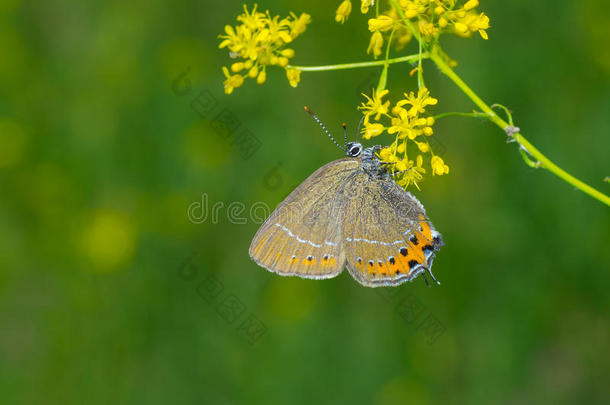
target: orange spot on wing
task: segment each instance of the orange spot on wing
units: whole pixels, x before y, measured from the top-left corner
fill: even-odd
[[[396,257],[396,263],[398,266],[398,267],[402,268],[407,272],[409,271],[409,267],[408,262],[409,262],[410,252],[409,253],[407,256],[404,256],[400,254]]]
[[[377,265],[376,267],[375,263],[372,264],[368,261],[364,262],[363,261],[363,265],[365,263],[365,267],[369,274],[372,275],[377,274],[378,272]]]
[[[390,270],[390,275],[393,277],[398,273],[402,270],[401,269],[399,264],[400,263],[395,260],[394,264],[388,262],[388,266]]]
[[[409,244],[408,252],[407,256],[402,256],[401,254],[397,256],[397,264],[399,264],[399,268],[407,274],[411,271],[411,267],[410,262],[415,261],[418,263],[423,263],[424,257],[422,249],[418,247],[414,247],[413,245]]]
[[[428,223],[424,221],[423,220],[420,224],[422,230],[421,233],[425,239],[425,241],[430,243],[432,242],[432,238],[431,229]]]
[[[308,258],[309,257],[305,257],[301,260],[301,264],[305,265],[306,266],[310,266],[314,265],[317,261],[316,258],[312,258],[310,261]]]
[[[378,262],[377,265],[379,268],[379,272],[383,275],[388,275],[390,274],[390,270],[388,266],[385,261],[380,261],[382,262]]]

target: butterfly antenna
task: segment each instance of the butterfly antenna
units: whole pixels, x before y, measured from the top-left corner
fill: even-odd
[[[343,125],[342,126],[344,130],[344,146],[347,147],[347,127],[345,122],[341,124]]]
[[[360,134],[360,130],[364,120],[365,116],[363,116],[359,122],[359,123],[357,127],[356,136],[358,137]]]
[[[306,106],[304,106],[305,111],[307,111],[321,127],[323,130],[337,147],[339,147],[341,150],[346,151],[346,148],[340,146],[332,136],[330,133],[324,125],[314,113]]]

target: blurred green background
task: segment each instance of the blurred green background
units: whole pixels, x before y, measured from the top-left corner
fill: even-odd
[[[248,257],[248,245],[258,226],[253,220],[239,225],[228,219],[228,205],[237,201],[245,206],[244,219],[257,201],[275,207],[291,189],[322,164],[342,156],[302,108],[307,103],[339,138],[343,120],[355,131],[361,92],[375,84],[379,69],[303,74],[298,89],[290,88],[282,71],[270,69],[264,86],[249,81],[230,96],[223,95],[221,66],[231,63],[226,50],[217,50],[217,36],[242,10],[242,2],[183,1],[98,2],[3,0],[0,4],[0,391],[2,403],[211,403],[522,404],[604,403],[610,396],[610,210],[547,172],[528,168],[500,130],[483,121],[452,117],[437,122],[436,135],[451,170],[448,176],[428,178],[418,195],[446,242],[433,267],[442,285],[427,288],[421,279],[393,290],[365,289],[346,274],[332,280],[315,281],[278,277],[255,265]],[[479,7],[491,17],[490,40],[444,37],[445,50],[461,63],[456,70],[485,100],[509,106],[526,137],[563,168],[608,194],[610,186],[602,181],[610,172],[610,10],[605,1],[486,1]],[[260,8],[285,17],[290,11],[310,13],[313,21],[295,44],[294,64],[311,65],[368,60],[366,20],[356,9],[344,27],[334,22],[336,2],[261,0]],[[472,111],[473,105],[431,65],[426,65],[427,85],[439,102],[434,111]],[[211,122],[224,110],[260,141],[260,147],[247,159]],[[416,88],[408,65],[394,65],[389,72],[389,87],[397,92]],[[187,219],[187,208],[206,194],[209,218],[196,224]],[[200,116],[190,104],[201,92],[217,101],[213,111]],[[191,87],[172,88],[175,79],[185,71]],[[213,219],[212,205],[222,203]]]

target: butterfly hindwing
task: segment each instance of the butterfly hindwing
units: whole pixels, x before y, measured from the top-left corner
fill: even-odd
[[[371,179],[368,174],[362,173],[352,177],[345,191],[350,197],[346,203],[342,228],[347,264],[350,274],[363,285],[371,287],[397,285],[410,280],[431,267],[435,251],[443,244],[441,238],[426,218],[424,208],[414,196],[404,190],[391,179]]]
[[[249,250],[250,256],[260,265],[271,271],[284,275],[296,275],[308,278],[330,278],[339,274],[345,266],[345,255],[343,251],[342,236],[340,223],[345,204],[344,193],[348,178],[358,170],[359,164],[355,159],[341,159],[323,166],[311,175],[282,202],[264,223],[254,237]]]

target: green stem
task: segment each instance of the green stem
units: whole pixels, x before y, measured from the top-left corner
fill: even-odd
[[[390,50],[395,30],[392,30],[387,44],[383,68],[377,85],[376,92],[378,94],[386,88],[387,78],[388,69],[389,65],[388,63]]]
[[[511,133],[513,138],[528,154],[539,162],[539,166],[548,170],[563,180],[592,197],[609,206],[610,206],[610,197],[597,190],[571,175],[556,165],[536,148],[519,132]],[[495,113],[456,73],[451,68],[438,53],[438,47],[430,53],[429,57],[447,77],[457,85],[471,101],[485,113],[488,119],[503,130],[511,129],[509,124]]]
[[[410,20],[406,18],[402,9],[396,0],[390,0],[391,3],[395,10],[399,15],[404,23],[419,43],[423,43],[422,42],[419,31],[415,28]],[[428,47],[426,43],[424,43],[424,47]]]
[[[302,71],[324,71],[337,70],[352,69],[368,67],[381,66],[385,64],[391,64],[407,62],[412,63],[416,62],[420,57],[418,54],[414,54],[386,60],[362,62],[315,66],[300,66],[288,65],[287,68],[293,68]],[[428,58],[429,56],[427,52],[422,54],[421,58]]]
[[[471,117],[480,118],[490,118],[489,114],[478,112],[467,113],[461,112],[446,112],[444,113],[438,114],[432,117],[436,120],[446,117],[451,116]]]
[[[422,41],[418,42],[419,46],[419,53],[420,57],[418,61],[418,68],[417,66],[418,72],[418,90],[425,86],[425,84],[423,74],[423,68],[421,55],[422,53]]]

